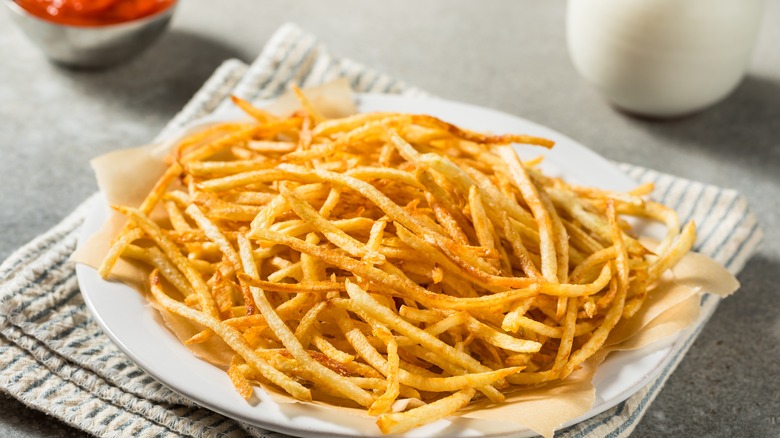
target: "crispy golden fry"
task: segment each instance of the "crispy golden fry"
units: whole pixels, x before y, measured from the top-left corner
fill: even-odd
[[[241,370],[242,361],[239,355],[234,356],[228,369],[227,373],[237,391],[244,399],[249,400],[253,393],[251,385],[242,371]]]
[[[277,119],[277,117],[271,114],[266,111],[256,107],[249,102],[234,95],[231,95],[231,99],[237,106],[243,110],[249,115],[254,118],[260,123],[265,123],[269,121],[273,121]]]
[[[463,389],[449,396],[423,406],[401,413],[383,414],[376,423],[382,432],[387,434],[394,433],[402,433],[425,424],[432,422],[450,415],[470,402],[475,393],[475,389]]]
[[[144,234],[143,230],[139,228],[132,228],[120,235],[114,242],[98,270],[98,273],[104,278],[108,278],[110,272],[122,254],[132,242],[141,238]]]
[[[400,433],[455,413],[479,392],[492,402],[503,402],[504,391],[564,379],[598,351],[621,318],[629,318],[641,309],[650,287],[690,249],[696,234],[692,223],[681,228],[675,212],[643,197],[653,189],[648,184],[626,193],[576,186],[544,175],[535,167],[542,159],[520,162],[510,143],[523,143],[551,147],[551,141],[527,135],[485,135],[462,129],[431,116],[375,112],[327,121],[297,86],[293,89],[304,109],[284,119],[274,116],[238,98],[232,100],[256,122],[218,124],[184,139],[172,153],[172,165],[139,208],[114,207],[130,221],[114,241],[99,272],[106,277],[120,256],[150,267],[149,288],[161,307],[206,328],[184,342],[191,345],[218,335],[234,357],[226,373],[241,396],[250,399],[253,384],[273,383],[302,401],[320,397],[327,402],[366,407],[383,433]],[[642,246],[621,216],[633,216],[663,223],[668,233],[653,253]],[[394,413],[395,402],[407,398],[419,399],[414,409]],[[149,215],[161,201],[168,218],[156,222]]]
[[[390,331],[386,327],[379,326],[375,331],[378,337],[387,344],[388,371],[387,378],[387,385],[385,391],[371,406],[368,411],[369,415],[377,415],[389,412],[393,404],[400,393],[400,384],[398,375],[400,367],[400,359],[398,353],[398,344]]]
[[[314,122],[321,122],[325,119],[314,106],[299,87],[294,83],[291,88],[307,114]]]

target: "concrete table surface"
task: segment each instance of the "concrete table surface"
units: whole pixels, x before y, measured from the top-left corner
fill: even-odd
[[[777,209],[780,186],[780,0],[767,0],[763,25],[747,77],[727,100],[700,114],[679,120],[661,122],[636,119],[615,111],[572,70],[565,44],[565,2],[530,1],[369,2],[304,0],[267,2],[187,0],[180,4],[169,33],[140,57],[114,69],[97,72],[70,71],[50,64],[4,14],[0,14],[0,252],[1,258],[55,224],[97,188],[87,161],[102,152],[149,142],[223,60],[233,57],[250,62],[281,23],[293,21],[319,36],[335,53],[356,59],[443,97],[498,109],[542,123],[565,133],[612,160],[630,162],[688,178],[738,189],[747,196],[766,233],[765,244],[740,275],[742,291],[723,303],[637,428],[634,436],[779,436],[780,430],[780,234]],[[20,437],[81,436],[81,432],[5,396],[0,396],[0,436]]]

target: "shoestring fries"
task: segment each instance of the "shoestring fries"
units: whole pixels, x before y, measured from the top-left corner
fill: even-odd
[[[149,266],[149,291],[162,308],[203,328],[185,343],[194,345],[217,335],[234,356],[226,372],[241,396],[251,398],[253,385],[271,385],[302,401],[315,399],[342,406],[366,408],[383,433],[401,433],[452,414],[475,400],[503,401],[507,392],[564,379],[601,349],[610,332],[622,318],[629,318],[640,309],[650,287],[689,250],[696,234],[692,223],[682,227],[673,211],[644,197],[653,190],[647,184],[625,194],[574,185],[541,174],[538,159],[523,163],[512,147],[552,147],[552,141],[527,135],[489,135],[472,132],[427,115],[373,113],[328,120],[296,89],[303,109],[283,119],[237,99],[233,99],[255,122],[218,124],[181,140],[170,156],[171,166],[139,208],[113,206],[130,220],[115,240],[99,271],[106,278],[120,256]],[[666,236],[654,252],[642,246],[622,216],[634,216],[657,221],[667,226]],[[149,216],[158,205],[167,219],[154,221]]]

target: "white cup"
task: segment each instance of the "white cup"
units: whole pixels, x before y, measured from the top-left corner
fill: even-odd
[[[632,113],[655,117],[676,117],[694,113],[721,100],[737,87],[747,68],[758,31],[763,8],[763,0],[569,0],[567,16],[567,40],[573,64],[581,75],[617,107]]]

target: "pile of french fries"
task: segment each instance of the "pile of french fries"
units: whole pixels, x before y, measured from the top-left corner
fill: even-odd
[[[159,305],[203,328],[185,343],[197,344],[218,336],[234,356],[227,372],[237,391],[248,400],[256,384],[272,385],[299,400],[319,400],[341,406],[365,407],[383,433],[400,433],[448,416],[476,399],[503,402],[506,392],[565,378],[599,350],[618,322],[637,313],[653,284],[690,249],[696,233],[692,224],[681,227],[675,212],[646,198],[650,184],[624,194],[572,185],[540,173],[539,160],[520,162],[511,144],[552,147],[550,140],[524,135],[485,135],[462,129],[431,116],[390,113],[366,113],[339,119],[325,119],[296,87],[303,109],[286,118],[277,117],[234,97],[235,101],[254,121],[219,124],[184,138],[172,153],[170,166],[140,207],[113,206],[130,220],[115,240],[99,271],[107,278],[120,256],[149,266],[149,290]],[[634,216],[661,222],[669,231],[652,253],[638,241],[622,216]],[[151,220],[152,210],[165,208],[165,220]]]

